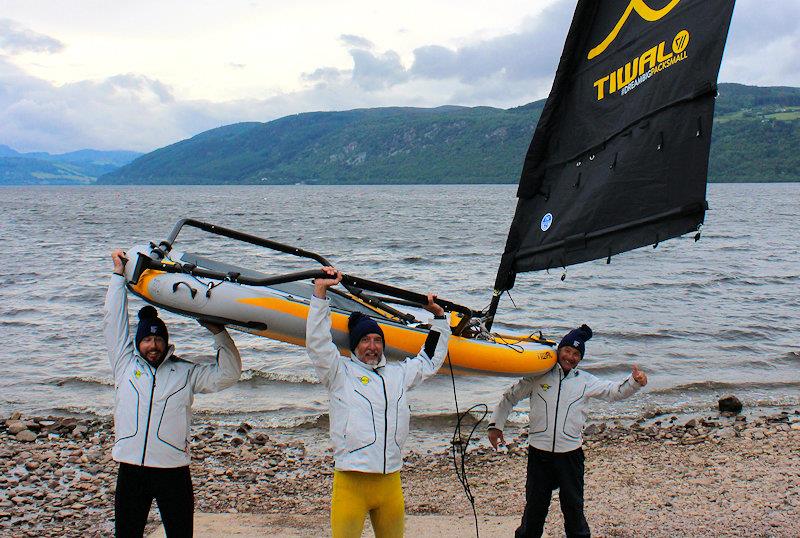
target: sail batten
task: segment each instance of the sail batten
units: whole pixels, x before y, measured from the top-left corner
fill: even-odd
[[[524,161],[517,195],[518,201],[495,284],[495,296],[513,287],[517,273],[567,266],[617,254],[697,230],[704,220],[709,148],[718,73],[733,8],[734,0],[579,0],[552,87]]]

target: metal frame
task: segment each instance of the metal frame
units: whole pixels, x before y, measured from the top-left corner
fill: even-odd
[[[326,267],[332,265],[328,260],[319,254],[242,232],[189,218],[183,218],[176,223],[167,239],[158,244],[152,243],[150,257],[140,254],[130,283],[136,284],[144,270],[157,270],[172,273],[179,273],[252,286],[268,286],[285,283],[318,278],[329,278],[328,274],[320,270],[309,270],[284,274],[263,278],[250,278],[234,272],[226,273],[202,269],[192,264],[165,263],[163,259],[168,255],[180,232],[186,226],[193,227],[209,233],[248,243],[295,256],[311,259]],[[415,316],[399,311],[385,303],[390,301],[399,304],[421,306],[427,304],[427,296],[419,293],[355,276],[343,274],[342,285],[354,296],[372,306],[377,307],[407,322],[416,322]],[[459,312],[465,316],[459,326],[466,326],[470,318],[481,318],[485,312],[473,310],[465,306],[438,298],[434,301],[447,311]],[[376,292],[390,297],[376,297],[364,293],[364,291]]]

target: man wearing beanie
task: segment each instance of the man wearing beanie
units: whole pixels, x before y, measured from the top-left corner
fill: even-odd
[[[332,339],[332,322],[327,290],[341,281],[342,275],[332,267],[325,267],[324,271],[332,278],[315,280],[306,327],[306,341],[307,351],[319,378],[328,391],[330,399],[329,417],[335,464],[331,510],[332,538],[355,538],[361,536],[365,515],[369,513],[376,538],[402,537],[404,529],[404,502],[400,478],[402,463],[402,449],[408,433],[410,412],[406,397],[407,392],[432,375],[441,367],[446,356],[450,329],[442,308],[434,302],[435,296],[429,293],[425,309],[434,314],[431,330],[419,354],[402,362],[387,363],[383,352],[385,343],[382,329],[372,318],[356,312],[348,319],[348,334],[351,357],[342,357]],[[337,318],[334,324],[339,331],[344,330]]]
[[[588,398],[598,398],[608,401],[617,401],[632,395],[647,383],[647,376],[634,364],[631,374],[620,382],[603,381],[576,367],[584,355],[587,341],[592,337],[592,330],[585,324],[565,335],[557,347],[557,364],[545,374],[521,379],[505,391],[490,420],[488,436],[493,448],[504,442],[503,429],[508,416],[517,403],[526,398],[530,399],[530,418],[526,494],[526,503],[521,522],[515,534],[516,538],[541,537],[553,490],[560,488],[559,497],[567,537],[590,537],[590,530],[584,515],[584,455],[582,449],[582,431],[586,421]]]
[[[180,359],[174,353],[166,326],[153,306],[146,306],[139,311],[139,320],[134,340],[130,335],[124,272],[125,256],[123,250],[113,250],[112,257],[114,268],[105,303],[103,328],[115,384],[115,443],[111,454],[119,466],[115,497],[115,534],[119,537],[142,537],[152,501],[155,497],[168,538],[189,537],[193,532],[193,492],[189,467],[190,462],[189,445],[191,410],[194,394],[216,392],[235,384],[240,377],[242,365],[237,347],[223,326],[200,322],[214,335],[215,363],[201,365]]]

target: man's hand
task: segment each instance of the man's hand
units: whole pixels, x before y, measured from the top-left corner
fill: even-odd
[[[340,271],[330,266],[326,266],[321,269],[324,272],[332,278],[320,278],[314,279],[314,295],[321,299],[325,299],[327,295],[327,289],[340,283],[342,279],[342,275]]]
[[[489,428],[488,433],[488,438],[493,448],[497,451],[499,444],[505,444],[504,436],[502,431],[496,428]]]
[[[215,335],[220,333],[224,330],[224,326],[198,319],[198,324],[205,328]]]
[[[632,371],[632,376],[635,382],[641,386],[645,386],[647,383],[647,377],[644,371],[640,370],[638,366],[634,364]]]
[[[434,314],[434,316],[444,316],[445,312],[441,306],[434,302],[438,295],[428,292],[427,297],[428,303],[423,306],[424,309]]]
[[[120,275],[124,275],[124,266],[128,259],[125,252],[121,249],[116,249],[112,251],[111,255],[114,267],[113,272]]]

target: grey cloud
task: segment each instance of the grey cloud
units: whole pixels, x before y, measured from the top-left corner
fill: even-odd
[[[321,67],[310,73],[304,73],[300,76],[303,80],[311,82],[321,82],[325,83],[341,81],[343,78],[351,76],[353,70],[341,70],[337,68],[329,67]]]
[[[720,75],[720,81],[760,85],[800,85],[800,63],[797,53],[800,48],[800,27],[797,23],[800,18],[800,2],[788,2],[784,0],[739,0],[735,7]]]
[[[796,41],[800,36],[800,2],[781,0],[740,0],[736,3],[725,53],[734,56],[755,52],[777,42],[787,40]]]
[[[392,50],[379,55],[363,50],[355,49],[350,51],[354,64],[352,75],[353,81],[362,88],[368,90],[375,90],[387,87],[403,82],[408,79],[408,75],[400,60],[399,55]]]
[[[509,81],[518,81],[543,77],[552,78],[574,10],[574,1],[562,1],[548,7],[538,16],[525,19],[519,32],[486,40],[454,50],[438,46],[421,47],[414,51],[415,57],[411,70],[412,76],[438,79],[457,78],[466,83],[479,84],[486,78],[499,76]]]
[[[0,19],[0,49],[10,54],[17,54],[29,52],[36,52],[57,53],[64,49],[65,45],[60,41],[54,38],[33,31],[20,25],[16,22],[10,19]]]
[[[363,37],[355,35],[349,34],[341,34],[340,39],[346,46],[351,47],[363,49],[370,50],[374,48],[374,43],[367,39]]]

